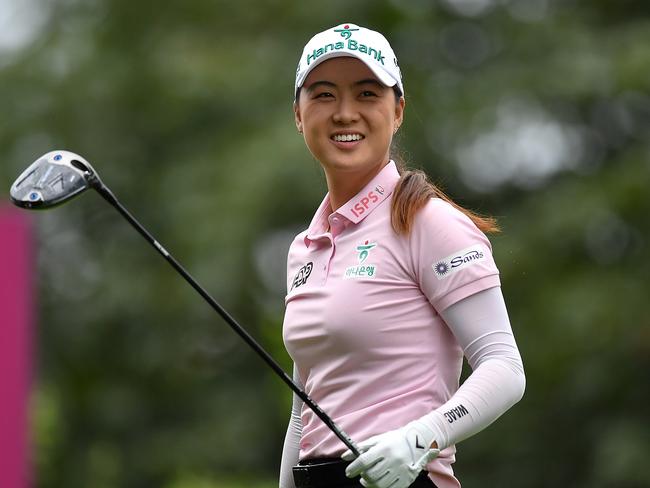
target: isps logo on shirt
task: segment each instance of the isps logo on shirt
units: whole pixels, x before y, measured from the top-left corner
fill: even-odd
[[[436,262],[432,267],[438,279],[442,280],[463,269],[478,263],[484,260],[486,253],[483,247],[479,244],[478,244],[459,251]]]
[[[378,184],[374,189],[370,191],[356,202],[350,209],[351,213],[356,217],[359,217],[364,214],[368,210],[370,206],[380,201],[380,197],[377,195],[383,195],[385,191],[383,187]]]

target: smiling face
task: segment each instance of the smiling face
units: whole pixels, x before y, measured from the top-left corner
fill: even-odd
[[[303,84],[299,97],[294,106],[296,125],[299,131],[303,133],[305,141],[312,155],[321,163],[330,181],[332,176],[337,175],[368,181],[389,161],[390,143],[395,132],[402,122],[404,103],[403,96],[397,101],[393,89],[382,84],[368,67],[358,59],[350,57],[337,57],[325,61],[311,71]]]

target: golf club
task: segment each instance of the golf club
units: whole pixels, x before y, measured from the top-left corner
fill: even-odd
[[[359,449],[349,437],[293,380],[279,365],[227,311],[208,294],[183,267],[120,203],[109,189],[100,179],[97,173],[85,159],[74,153],[62,150],[47,152],[29,166],[18,178],[10,189],[10,196],[15,205],[28,209],[47,209],[67,201],[89,188],[93,188],[125,218],[167,261],[210,305],[230,326],[273,370],[308,406],[355,455],[359,457]]]

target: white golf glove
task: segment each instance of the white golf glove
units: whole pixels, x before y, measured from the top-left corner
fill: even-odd
[[[430,447],[435,440],[436,434],[429,425],[421,420],[415,420],[401,428],[372,437],[358,444],[361,455],[352,462],[346,469],[346,476],[350,478],[361,475],[361,484],[368,488],[407,488],[415,479],[428,463],[437,457],[440,451]],[[349,450],[342,455],[343,460],[350,461],[354,459],[354,454]]]

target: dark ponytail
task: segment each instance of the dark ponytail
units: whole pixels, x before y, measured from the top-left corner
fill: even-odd
[[[410,233],[416,214],[431,198],[437,197],[447,202],[470,218],[483,233],[496,233],[500,231],[495,218],[491,217],[481,216],[457,204],[440,189],[430,182],[426,174],[420,170],[408,170],[399,158],[394,158],[401,176],[393,193],[391,213],[391,220],[393,228],[397,234],[406,234]]]

